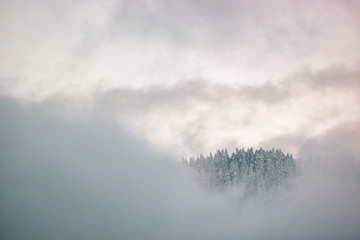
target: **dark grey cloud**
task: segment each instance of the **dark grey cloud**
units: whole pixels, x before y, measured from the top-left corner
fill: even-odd
[[[170,86],[163,86],[157,85],[138,89],[134,88],[121,88],[108,91],[98,94],[99,103],[111,106],[118,107],[121,109],[126,106],[130,112],[133,109],[138,109],[151,110],[154,108],[161,108],[166,107],[183,109],[194,103],[205,103],[219,105],[229,101],[240,102],[246,105],[255,102],[260,102],[264,104],[270,104],[280,102],[290,97],[290,92],[281,86],[277,86],[273,84],[266,84],[254,87],[235,84],[217,84],[202,80],[194,80],[190,81],[186,81]]]
[[[168,106],[182,108],[182,105],[190,105],[195,102],[205,102],[216,105],[229,101],[240,102],[244,104],[262,103],[266,105],[277,104],[290,101],[294,98],[305,96],[312,91],[320,91],[331,90],[337,92],[344,91],[357,93],[360,88],[360,71],[347,70],[341,67],[328,68],[330,69],[317,72],[306,70],[285,79],[278,84],[266,83],[254,86],[235,84],[218,84],[203,80],[195,80],[185,81],[169,86],[157,85],[141,88],[122,88],[110,90],[103,93],[98,94],[99,102],[117,106],[121,109],[124,105],[132,109],[142,108],[150,110],[156,107],[162,108]]]
[[[301,90],[313,90],[322,91],[330,89],[330,90],[347,91],[357,91],[360,87],[360,71],[358,68],[350,70],[345,67],[339,66],[335,66],[319,71],[304,70],[304,71],[299,73],[288,79],[283,81],[284,87],[289,88],[298,88]]]

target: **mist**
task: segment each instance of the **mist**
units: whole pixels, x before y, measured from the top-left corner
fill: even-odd
[[[75,109],[62,102],[46,102],[34,104],[24,103],[5,97],[0,97],[0,239],[7,239],[360,239],[360,168],[358,159],[350,159],[335,161],[302,159],[298,164],[300,170],[298,176],[287,190],[246,200],[241,198],[241,190],[231,190],[219,193],[206,191],[196,180],[191,170],[180,164],[175,156],[162,152],[144,140],[137,137],[124,127],[119,126],[115,119],[97,112]],[[303,151],[309,148],[308,142]]]

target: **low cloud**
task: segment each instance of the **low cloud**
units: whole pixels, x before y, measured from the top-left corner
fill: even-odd
[[[360,220],[360,192],[358,180],[360,166],[354,162],[348,162],[347,166],[317,164],[303,165],[301,174],[293,184],[293,188],[275,197],[256,198],[251,201],[240,200],[238,193],[232,192],[220,194],[204,192],[192,177],[189,171],[174,161],[170,161],[171,157],[162,155],[150,148],[147,144],[111,122],[111,118],[104,118],[94,113],[81,113],[50,104],[24,105],[6,98],[1,98],[0,118],[0,161],[1,167],[0,236],[5,239],[115,239],[232,239],[236,238],[247,239],[320,239],[356,239],[360,233],[358,227]]]
[[[193,104],[201,103],[218,106],[231,101],[241,102],[245,104],[250,104],[259,102],[267,105],[275,104],[279,102],[284,101],[290,97],[290,92],[281,86],[277,86],[272,84],[266,84],[258,86],[250,86],[234,84],[217,84],[203,80],[191,80],[168,86],[157,85],[143,88],[122,88],[110,90],[97,95],[99,103],[121,109],[127,108],[131,111],[132,110],[136,111],[140,109],[150,111],[157,108],[173,108],[181,110],[189,107]]]
[[[267,105],[279,104],[292,100],[292,98],[300,97],[307,94],[312,91],[323,91],[327,90],[336,91],[348,91],[357,93],[360,86],[360,71],[351,70],[341,67],[335,67],[315,72],[306,69],[300,72],[286,78],[281,82],[276,84],[267,82],[267,83],[257,85],[227,84],[221,84],[203,80],[195,80],[183,81],[179,83],[165,86],[163,85],[156,85],[140,88],[122,88],[114,89],[100,93],[96,92],[98,98],[100,103],[104,101],[105,104],[114,105],[119,107],[128,106],[132,109],[161,107],[168,106],[181,108],[182,105],[190,105],[195,102],[206,102],[217,105],[228,101],[242,102],[246,104],[261,103]]]
[[[178,148],[192,153],[207,152],[222,144],[225,148],[227,143],[232,142],[231,147],[235,147],[249,142],[253,145],[260,145],[264,142],[267,147],[274,140],[273,144],[294,133],[291,149],[299,150],[298,138],[305,138],[347,122],[357,121],[360,117],[357,113],[359,109],[360,72],[338,67],[333,67],[326,70],[315,72],[306,70],[285,79],[278,84],[266,83],[254,86],[235,84],[217,84],[203,80],[193,80],[165,86],[156,85],[142,88],[123,88],[102,92],[95,93],[95,104],[100,109],[105,109],[116,114],[150,139],[161,145],[165,143],[167,147]],[[154,138],[159,131],[165,133],[163,137]],[[209,140],[217,137],[217,142]]]
[[[324,133],[309,139],[303,143],[299,153],[301,157],[306,158],[313,158],[317,159],[321,158],[326,159],[334,159],[332,160],[340,159],[355,160],[359,158],[360,152],[360,131],[358,127],[360,122],[350,122],[352,123],[347,123],[334,127],[336,128],[330,129]]]
[[[290,134],[281,135],[262,142],[259,145],[265,148],[281,148],[285,150],[296,154],[301,159],[323,160],[342,161],[342,160],[349,161],[355,161],[359,159],[360,153],[360,144],[359,140],[360,132],[358,128],[360,122],[345,122],[347,123],[340,124],[328,129],[321,133],[311,136],[307,136],[301,132]]]

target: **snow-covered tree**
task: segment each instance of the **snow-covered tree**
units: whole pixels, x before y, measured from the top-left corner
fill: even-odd
[[[296,164],[293,156],[287,153],[286,155],[279,149],[265,150],[261,148],[255,151],[251,148],[246,150],[237,148],[235,152],[231,153],[231,158],[229,155],[227,149],[217,150],[214,155],[211,153],[205,157],[201,154],[198,158],[191,157],[189,161],[185,160],[182,162],[195,169],[198,174],[201,181],[208,189],[223,190],[232,187],[241,186],[245,188],[245,195],[250,196],[264,193],[269,190],[288,186],[291,179],[295,177],[296,169]]]

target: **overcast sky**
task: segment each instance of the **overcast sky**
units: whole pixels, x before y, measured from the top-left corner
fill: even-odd
[[[359,142],[358,132],[353,133],[360,120],[360,67],[359,63],[360,41],[360,2],[355,0],[338,1],[322,0],[317,1],[283,0],[264,1],[244,0],[207,1],[187,0],[174,3],[166,0],[114,1],[12,1],[0,0],[0,92],[28,102],[62,100],[78,106],[105,112],[117,117],[119,121],[140,137],[149,141],[157,148],[183,155],[206,153],[221,147],[281,147],[296,154],[301,153],[301,146],[311,139],[326,136],[344,136],[344,130]]]
[[[0,0],[0,239],[7,239],[200,239],[359,239],[360,209],[360,0],[268,0],[188,0],[178,1],[156,0],[77,1],[71,0]],[[284,191],[274,192],[245,201],[241,187],[218,193],[204,191],[188,170],[177,162],[183,156],[210,152],[225,147],[281,148],[307,160],[296,161],[299,174]]]

